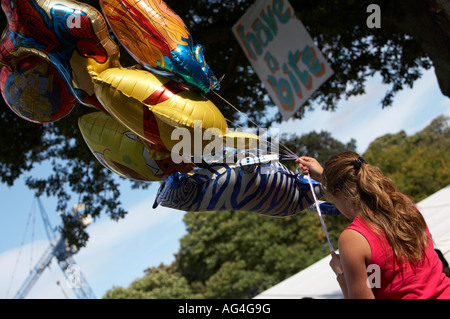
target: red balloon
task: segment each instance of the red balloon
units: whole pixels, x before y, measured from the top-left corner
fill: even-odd
[[[76,99],[68,89],[54,66],[43,59],[35,55],[17,59],[13,71],[3,65],[0,71],[0,87],[3,97],[10,109],[23,119],[37,123],[44,123],[53,122],[62,118],[70,113],[76,104]]]

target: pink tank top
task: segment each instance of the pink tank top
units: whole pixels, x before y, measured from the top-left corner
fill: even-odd
[[[368,267],[368,281],[376,298],[385,299],[435,299],[439,298],[450,299],[450,278],[443,273],[443,265],[434,249],[431,239],[430,240],[424,256],[417,266],[413,269],[409,263],[401,265],[393,258],[392,250],[384,234],[380,235],[376,234],[358,215],[347,229],[351,229],[357,231],[363,235],[369,243],[371,250],[371,258]]]

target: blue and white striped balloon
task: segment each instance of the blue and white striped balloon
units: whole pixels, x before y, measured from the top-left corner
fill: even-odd
[[[284,217],[297,214],[306,209],[316,210],[314,200],[308,180],[302,175],[291,171],[278,161],[273,161],[266,163],[260,161],[256,164],[254,159],[248,161],[244,159],[238,163],[229,165],[225,164],[217,164],[208,168],[204,168],[192,175],[181,173],[176,173],[168,177],[163,183],[160,188],[155,201],[154,208],[160,205],[184,211],[212,211],[233,210],[253,212],[274,217]],[[341,214],[334,206],[326,202],[320,202],[321,213],[325,215],[336,215]],[[313,180],[313,188],[318,199],[324,194],[320,183]]]

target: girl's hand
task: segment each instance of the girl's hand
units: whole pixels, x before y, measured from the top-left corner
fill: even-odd
[[[343,270],[340,259],[340,256],[334,252],[331,253],[332,258],[330,262],[330,266],[337,276],[338,272],[339,273],[343,272]]]
[[[299,167],[303,172],[304,174],[308,174],[312,177],[311,178],[319,182],[321,182],[322,177],[323,169],[319,162],[314,158],[303,156],[304,157],[299,157],[295,162],[299,163]]]

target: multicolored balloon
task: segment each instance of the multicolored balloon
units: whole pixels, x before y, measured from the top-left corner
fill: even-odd
[[[0,42],[0,63],[4,65],[13,73],[16,58],[28,55],[36,55],[46,60],[55,67],[68,88],[80,103],[99,108],[103,108],[95,96],[91,77],[111,67],[119,67],[119,48],[112,40],[108,32],[107,25],[100,12],[86,4],[69,0],[3,0],[1,4],[9,23]]]
[[[203,138],[204,130],[214,129],[219,137],[225,140],[225,146],[228,138],[234,140],[233,145],[246,147],[248,145],[258,145],[258,135],[242,132],[229,132],[225,118],[216,106],[202,95],[183,84],[144,70],[120,68],[111,68],[101,73],[98,77],[93,78],[96,95],[106,110],[126,127],[143,139],[152,144],[154,148],[160,151],[172,151],[180,140],[171,136],[175,129],[186,129],[192,142],[187,152],[180,154],[201,155],[197,153],[198,150],[203,151],[210,141]],[[197,122],[201,126],[200,139],[194,140],[198,133],[195,131]],[[200,147],[196,149],[196,143],[201,143]]]
[[[316,209],[314,200],[308,180],[301,175],[292,172],[277,160],[271,163],[248,165],[230,164],[232,165],[222,164],[201,170],[192,175],[176,173],[168,177],[161,186],[154,204],[154,208],[160,205],[184,211],[210,211],[233,210],[252,212],[275,217],[284,217],[297,214],[306,209]],[[323,214],[332,215],[341,214],[334,206],[325,202],[321,208]],[[313,181],[313,188],[318,198],[322,196],[323,192],[320,183]]]
[[[32,55],[19,59],[14,59],[14,63],[13,72],[3,65],[0,69],[0,89],[4,99],[12,111],[22,118],[29,121],[37,123],[44,123],[56,121],[70,113],[76,104],[76,100],[66,86],[57,70],[50,63],[36,55]]]
[[[150,146],[152,151],[168,154],[179,141],[171,136],[176,128],[187,129],[191,138],[195,138],[196,123],[200,123],[200,156],[211,141],[203,138],[205,130],[214,129],[220,139],[224,139],[227,146],[247,148],[249,144],[257,146],[258,136],[241,132],[229,132],[225,119],[216,106],[193,88],[199,88],[202,92],[217,87],[216,79],[205,62],[200,46],[193,47],[191,35],[182,20],[162,0],[102,0],[102,7],[118,37],[135,57],[152,71],[163,70],[180,77],[175,80],[141,70],[121,69],[119,62],[119,48],[109,36],[106,22],[98,11],[89,5],[70,0],[2,0],[2,8],[7,16],[8,24],[0,42],[0,64],[2,68],[2,93],[10,107],[23,118],[40,123],[55,121],[68,114],[73,108],[75,99],[82,104],[95,107],[111,115]],[[196,156],[196,141],[191,142],[186,153]],[[33,89],[29,86],[37,84],[32,81],[38,75],[40,79],[39,85]],[[42,92],[44,80],[47,84],[47,92]],[[46,66],[45,72],[38,74],[41,66]],[[186,148],[176,154],[183,155]],[[47,83],[54,81],[53,87]]]
[[[162,0],[99,0],[102,10],[108,22],[118,39],[135,59],[146,68],[151,71],[166,71],[165,75],[177,76],[186,83],[204,92],[219,88],[218,80],[209,67],[205,60],[203,49],[199,44],[194,46],[191,34],[181,18]]]
[[[100,163],[116,174],[129,179],[141,181],[161,181],[174,172],[179,172],[188,173],[194,169],[193,165],[179,160],[180,164],[173,163],[171,153],[165,152],[159,152],[147,147],[135,134],[131,132],[112,117],[102,112],[95,112],[80,117],[78,122],[80,130],[85,140],[91,151]]]

